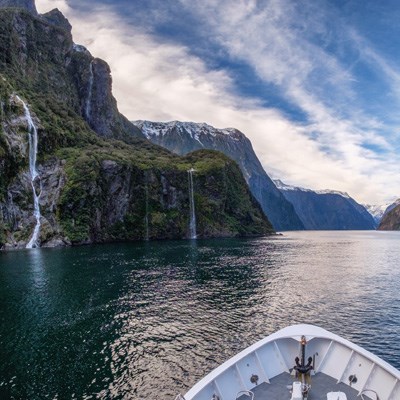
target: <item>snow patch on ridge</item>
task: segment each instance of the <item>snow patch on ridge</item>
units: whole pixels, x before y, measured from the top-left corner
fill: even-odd
[[[178,121],[162,122],[154,122],[143,120],[131,121],[135,125],[140,129],[147,139],[154,137],[163,136],[175,129],[182,134],[189,134],[190,137],[200,143],[204,148],[204,145],[200,139],[204,136],[210,136],[215,137],[222,134],[228,136],[235,141],[239,141],[240,139],[238,131],[233,128],[218,129],[206,123],[182,122]]]
[[[382,218],[386,210],[390,205],[391,204],[377,205],[363,204],[363,205],[365,208],[372,216],[375,220],[375,221],[379,222]]]
[[[350,199],[350,197],[348,193],[346,192],[337,191],[333,190],[325,189],[327,190],[320,190],[314,191],[318,194],[333,194],[342,196],[342,197]]]
[[[394,208],[400,204],[400,199],[397,199],[397,200],[391,203],[387,203],[382,205],[377,205],[363,204],[363,205],[366,209],[372,216],[378,225],[382,219],[384,215],[391,211]]]
[[[332,194],[341,196],[345,198],[350,199],[351,198],[348,193],[344,192],[326,189],[324,190],[313,190],[295,186],[288,185],[282,182],[282,181],[278,179],[273,181],[279,190],[290,191],[298,191],[309,192],[313,192],[317,194]]]
[[[292,191],[297,191],[310,192],[314,192],[311,190],[300,187],[288,185],[282,182],[281,180],[277,179],[275,180],[273,180],[273,181],[275,185],[279,190]]]

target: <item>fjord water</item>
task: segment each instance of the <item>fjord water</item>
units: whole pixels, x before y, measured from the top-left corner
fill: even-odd
[[[400,232],[289,232],[273,238],[208,240],[118,244],[61,249],[35,249],[0,254],[0,398],[34,399],[57,398],[169,399],[186,390],[209,371],[239,351],[268,334],[293,323],[310,323],[319,325],[359,344],[400,369],[399,339],[400,335]]]

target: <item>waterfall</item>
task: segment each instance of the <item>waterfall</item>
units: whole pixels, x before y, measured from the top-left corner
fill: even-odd
[[[189,204],[190,214],[189,231],[190,239],[196,239],[197,237],[196,230],[196,226],[195,205],[194,200],[193,179],[193,172],[196,172],[195,171],[192,167],[191,169],[186,172],[188,172],[189,190]]]
[[[36,219],[36,225],[33,232],[32,236],[30,240],[26,246],[26,248],[30,248],[39,247],[38,238],[40,230],[41,223],[40,222],[41,215],[40,210],[40,206],[39,202],[40,192],[38,196],[35,186],[35,180],[40,178],[38,172],[36,168],[37,150],[38,144],[38,137],[37,130],[34,124],[28,107],[22,99],[18,96],[16,96],[17,100],[22,103],[24,109],[25,117],[28,123],[29,151],[29,166],[34,203],[34,215]]]
[[[91,103],[93,84],[94,77],[93,68],[93,59],[90,63],[90,73],[89,77],[88,94],[86,101],[85,112],[86,120],[89,121],[91,113]]]
[[[148,241],[149,239],[149,225],[148,210],[149,212],[148,205],[148,188],[147,175],[146,173],[145,191],[145,202],[146,200],[145,209],[145,240]]]

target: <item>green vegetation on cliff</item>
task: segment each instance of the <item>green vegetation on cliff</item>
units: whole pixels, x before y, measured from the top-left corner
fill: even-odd
[[[38,169],[40,177],[41,244],[84,243],[124,240],[179,238],[188,237],[189,204],[188,169],[194,168],[194,192],[198,233],[199,237],[250,235],[262,235],[271,233],[273,229],[249,191],[237,165],[221,153],[213,151],[198,151],[181,158],[142,138],[140,132],[119,113],[111,93],[111,80],[107,64],[93,57],[85,50],[74,48],[68,22],[57,10],[39,17],[24,10],[0,9],[0,248],[6,243],[10,246],[22,246],[32,232],[34,221],[32,191],[28,173],[28,128],[22,105],[14,96],[19,95],[27,104],[38,131]]]
[[[257,204],[250,194],[238,167],[234,162],[217,152],[199,151],[182,158],[146,144],[149,148],[145,152],[141,146],[134,147],[118,141],[107,141],[101,146],[88,146],[83,149],[72,148],[59,150],[58,156],[66,162],[67,181],[60,200],[59,217],[61,224],[69,239],[73,242],[145,239],[147,234],[152,238],[178,238],[187,236],[189,223],[189,204],[188,169],[194,168],[194,186],[198,236],[203,237],[249,235],[257,235],[270,233],[271,229]]]

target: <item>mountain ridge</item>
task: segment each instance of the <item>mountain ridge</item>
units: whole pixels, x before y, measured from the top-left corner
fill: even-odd
[[[0,248],[22,248],[28,244],[39,219],[40,230],[37,241],[40,246],[57,246],[127,240],[188,238],[189,210],[188,170],[195,167],[194,190],[199,237],[264,235],[273,233],[272,227],[248,189],[241,173],[235,163],[221,154],[209,151],[197,152],[185,157],[180,157],[150,142],[118,110],[116,101],[112,94],[112,83],[110,69],[107,63],[91,55],[89,51],[73,42],[70,23],[57,9],[38,16],[24,8],[8,7],[0,7],[0,177]],[[37,131],[38,140],[35,154],[37,177],[29,171],[29,156],[32,123]],[[33,188],[37,189],[40,216],[36,219]],[[29,110],[29,122],[24,107]]]
[[[376,225],[372,217],[369,212],[346,193],[333,190],[320,190],[316,191],[309,189],[286,185],[281,181],[274,181],[285,197],[292,203],[305,227],[310,230],[362,230],[375,229]]]
[[[300,230],[304,228],[293,207],[277,189],[265,171],[257,157],[248,138],[241,132],[234,128],[226,128],[222,129],[216,128],[206,123],[184,122],[178,121],[156,122],[140,120],[133,122],[149,140],[177,154],[186,154],[198,149],[204,148],[218,150],[230,157],[237,162],[253,194],[260,204],[264,212],[276,230]]]
[[[297,186],[288,185],[284,183],[280,180],[278,179],[274,179],[273,181],[278,189],[283,191],[288,190],[296,190],[306,192],[313,192],[319,194],[334,194],[339,195],[345,198],[351,198],[349,194],[346,192],[328,189],[318,190],[314,190],[301,187]]]

